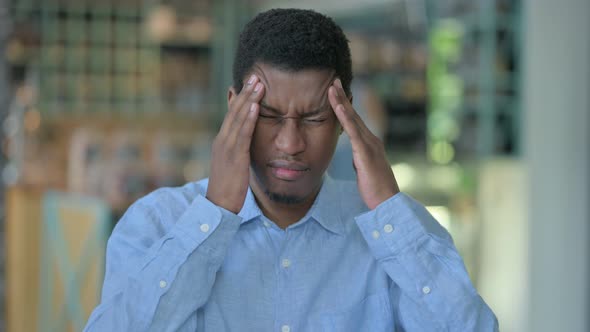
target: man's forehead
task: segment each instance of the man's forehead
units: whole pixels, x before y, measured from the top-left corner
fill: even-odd
[[[322,114],[331,110],[329,102],[326,100],[317,104],[317,106],[313,106],[303,109],[296,109],[297,113],[303,116]],[[260,105],[263,110],[268,111],[279,114],[284,114],[289,112],[286,110],[282,109],[280,105],[273,105],[272,102],[268,103],[264,98],[260,101]]]
[[[332,85],[335,78],[335,71],[331,70],[317,69],[289,70],[274,66],[262,63],[254,66],[252,73],[258,76],[261,82],[265,87],[264,94],[260,104],[268,110],[283,114],[295,111],[300,114],[304,114],[323,110],[329,106],[328,93],[328,89]]]
[[[263,83],[268,84],[272,78],[288,78],[295,75],[303,77],[307,77],[321,83],[331,83],[336,78],[336,74],[335,70],[331,69],[308,68],[298,69],[292,69],[275,65],[257,62],[253,66],[249,74],[243,79],[246,80],[253,74],[257,75]]]

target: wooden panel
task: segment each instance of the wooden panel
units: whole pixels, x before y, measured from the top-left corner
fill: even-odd
[[[41,227],[41,192],[37,190],[14,187],[8,189],[6,195],[6,271],[6,317],[7,331],[16,332],[29,332],[37,330],[37,312],[39,296],[39,282]]]
[[[70,194],[44,193],[39,190],[15,187],[7,189],[6,202],[7,209],[6,222],[6,290],[7,330],[13,332],[52,331],[78,331],[86,321],[93,308],[97,305],[104,272],[104,253],[110,220],[107,207],[99,199],[89,199]]]
[[[54,192],[46,192],[43,198],[43,216],[41,281],[40,305],[39,318],[40,331],[78,331],[82,329],[90,314],[99,301],[100,295],[100,287],[102,283],[105,251],[109,219],[107,206],[100,199],[85,197],[79,195]]]

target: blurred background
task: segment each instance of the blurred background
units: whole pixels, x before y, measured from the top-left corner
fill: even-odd
[[[453,236],[476,287],[498,316],[502,331],[590,331],[590,97],[590,0],[364,0],[315,1],[159,0],[0,0],[0,271],[0,292],[5,300],[0,306],[0,331],[80,331],[98,299],[103,275],[105,243],[115,223],[134,200],[159,187],[180,185],[208,175],[210,144],[223,120],[236,40],[242,26],[259,11],[275,7],[311,8],[331,16],[342,26],[351,43],[354,75],[353,91],[355,107],[376,135],[382,138],[401,188],[424,203]],[[353,178],[349,141],[343,136],[329,171],[336,178]]]

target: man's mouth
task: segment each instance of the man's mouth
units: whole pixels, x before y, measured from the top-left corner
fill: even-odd
[[[282,160],[273,160],[266,165],[270,167],[273,174],[276,178],[287,181],[294,181],[300,178],[309,170],[308,166],[302,163]]]

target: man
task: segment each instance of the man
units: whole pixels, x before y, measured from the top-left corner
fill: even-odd
[[[160,189],[133,204],[117,225],[108,243],[106,272],[101,304],[92,312],[86,331],[372,331],[497,331],[497,319],[474,289],[449,235],[418,203],[399,191],[380,140],[370,133],[350,104],[351,62],[347,41],[341,29],[330,19],[313,11],[282,9],[264,12],[248,23],[241,34],[234,64],[234,83],[228,94],[228,112],[212,147],[210,178],[178,188]],[[324,175],[342,130],[350,137],[358,182],[338,182]]]

